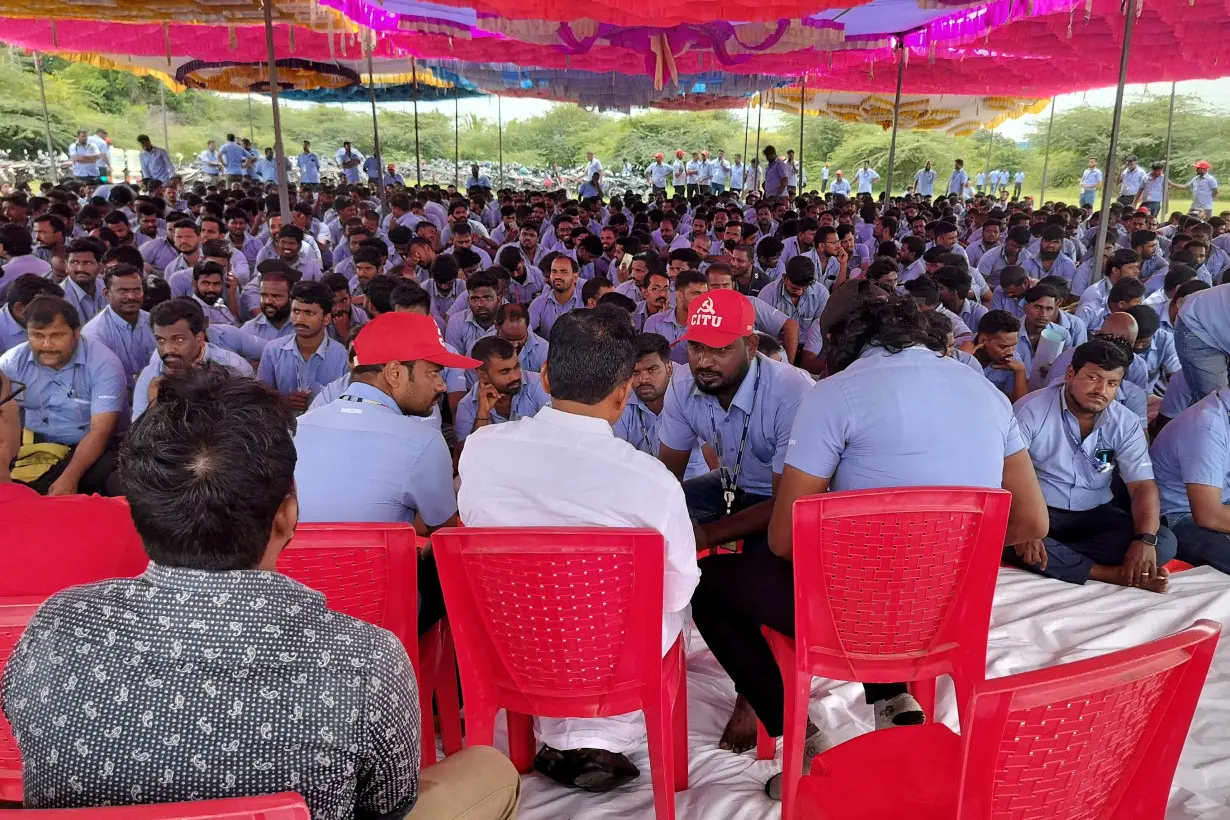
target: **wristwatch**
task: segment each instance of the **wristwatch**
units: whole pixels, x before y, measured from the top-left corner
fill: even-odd
[[[1156,547],[1158,540],[1156,534],[1148,533],[1138,533],[1133,536],[1133,540],[1141,542],[1152,547]]]

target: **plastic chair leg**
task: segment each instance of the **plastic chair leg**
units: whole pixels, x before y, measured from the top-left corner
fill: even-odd
[[[795,795],[802,775],[802,760],[805,742],[811,684],[811,676],[806,674],[795,674],[786,679],[790,681],[785,687],[785,703],[783,757],[782,806],[782,820],[791,820]]]
[[[758,760],[772,760],[776,755],[776,739],[768,734],[762,723],[758,719],[757,724],[757,746],[756,748]]]
[[[521,774],[529,773],[532,769],[536,750],[532,718],[531,716],[509,711],[507,715],[508,739],[510,758],[514,765]]]
[[[675,682],[675,697],[672,713],[673,730],[672,745],[673,774],[674,792],[683,791],[689,788],[689,754],[687,684],[686,665],[681,657],[678,676]]]
[[[643,709],[648,739],[651,775],[656,820],[675,820],[674,788],[675,778],[672,751],[672,735],[670,710],[669,683],[663,680],[653,698],[647,698]]]
[[[463,745],[463,737],[454,642],[451,633],[446,624],[442,626],[440,660],[435,677],[437,706],[440,719],[445,755],[450,755],[460,751]]]
[[[919,703],[928,721],[935,721],[937,679],[929,679],[913,681],[908,684],[908,689],[910,693]]]

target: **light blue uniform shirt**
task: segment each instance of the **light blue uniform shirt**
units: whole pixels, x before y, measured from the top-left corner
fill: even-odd
[[[319,158],[315,153],[309,152],[302,152],[296,158],[296,162],[300,175],[300,182],[307,184],[317,184],[320,182],[319,163]]]
[[[5,352],[0,358],[0,370],[12,381],[24,383],[27,390],[15,400],[23,410],[23,427],[56,443],[71,445],[79,443],[89,430],[91,416],[113,412],[121,415],[116,432],[125,429],[124,416],[128,407],[127,384],[123,366],[115,354],[100,342],[81,338],[67,365],[57,371],[37,363],[28,343],[24,343]]]
[[[530,329],[545,338],[549,339],[551,330],[556,320],[563,315],[577,309],[581,309],[585,307],[581,292],[580,280],[574,286],[572,295],[564,304],[560,304],[553,289],[548,287],[531,302],[529,308],[529,321]]]
[[[81,335],[105,345],[121,361],[127,378],[126,385],[132,386],[156,349],[156,342],[152,331],[148,312],[141,310],[134,326],[107,307],[82,327]]]
[[[698,390],[690,370],[685,367],[677,368],[668,388],[657,432],[661,444],[675,450],[690,451],[698,439],[711,445],[723,466],[733,475],[745,426],[748,434],[736,484],[749,494],[771,495],[773,475],[782,473],[795,414],[803,397],[814,383],[807,375],[791,366],[757,353],[728,409],[723,410],[717,399]]]
[[[140,375],[134,388],[132,405],[133,409],[132,418],[135,422],[148,408],[148,388],[153,379],[165,374],[165,365],[155,350]],[[222,365],[238,376],[252,377],[253,373],[251,365],[236,353],[209,342],[206,346],[205,360]]]
[[[297,337],[293,335],[285,339],[267,344],[260,360],[257,377],[283,395],[302,390],[308,390],[314,395],[325,385],[339,377],[348,370],[347,352],[343,345],[330,339],[326,334],[317,350],[305,362],[297,347]]]
[[[1111,501],[1112,470],[1099,471],[1094,465],[1100,452],[1108,451],[1123,480],[1127,483],[1154,479],[1146,438],[1138,418],[1118,402],[1112,402],[1097,417],[1093,431],[1081,442],[1078,422],[1067,408],[1065,385],[1055,384],[1031,393],[1017,402],[1014,409],[1021,432],[1027,444],[1048,507],[1073,511],[1085,511]]]
[[[352,382],[334,402],[310,410],[298,420],[294,441],[297,455],[295,480],[302,522],[413,522],[416,512],[430,528],[441,525],[457,512],[451,456],[439,429],[429,419],[406,416],[391,397],[370,385]]]
[[[0,353],[4,352],[26,342],[27,338],[26,329],[14,319],[7,305],[0,308]]]
[[[1190,513],[1190,504],[1185,484],[1197,484],[1222,488],[1221,503],[1230,502],[1230,388],[1222,387],[1175,417],[1161,432],[1152,447],[1151,454],[1161,502],[1161,514],[1168,516]]]
[[[280,329],[273,325],[265,314],[262,313],[256,317],[244,323],[240,329],[266,343],[294,335],[294,328],[289,316]]]
[[[65,300],[77,310],[80,320],[83,324],[88,322],[102,311],[108,304],[104,294],[104,288],[100,277],[95,280],[95,291],[93,295],[89,294],[68,276],[61,285]]]
[[[474,319],[471,311],[467,309],[449,316],[445,333],[445,341],[464,355],[468,355],[475,342],[480,338],[494,333],[495,325],[493,321],[489,327],[484,328]]]
[[[779,277],[765,286],[755,298],[763,301],[796,321],[800,327],[800,335],[804,337],[813,322],[817,320],[829,298],[829,293],[818,281],[809,286],[796,304],[784,288],[784,277]]]
[[[549,404],[550,396],[543,390],[540,374],[533,372],[522,372],[522,388],[512,397],[511,418],[501,417],[495,410],[491,411],[491,424],[513,421],[535,415],[539,409]],[[461,442],[474,431],[478,402],[478,387],[476,383],[459,402],[454,422],[454,429],[457,441]]]
[[[1187,296],[1179,310],[1178,318],[1185,328],[1207,345],[1221,351],[1230,352],[1230,284],[1223,284]]]
[[[224,165],[225,173],[229,175],[244,175],[243,163],[248,159],[248,153],[239,143],[227,141],[219,150],[219,155]]]
[[[225,349],[238,355],[246,361],[259,361],[267,344],[266,341],[231,325],[223,324],[210,324],[206,330],[207,339],[211,344]]]
[[[832,491],[911,486],[971,486],[1000,488],[1004,459],[1025,448],[1008,402],[975,369],[922,347],[913,347],[894,354],[872,347],[846,369],[819,382],[803,400],[795,420],[785,463],[812,476],[831,479]],[[923,436],[911,419],[954,419],[958,423],[928,425]]]
[[[146,179],[155,179],[165,183],[175,176],[175,170],[174,165],[165,149],[156,147],[151,150],[140,150],[140,162],[142,177]]]

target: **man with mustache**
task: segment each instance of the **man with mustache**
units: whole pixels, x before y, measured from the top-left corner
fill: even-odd
[[[217,362],[238,375],[253,376],[252,366],[239,355],[218,345],[209,343],[207,337],[208,321],[198,301],[187,298],[173,298],[154,307],[149,316],[149,323],[152,327],[158,358],[145,366],[137,380],[133,395],[133,420],[139,418],[156,399],[161,377],[168,372],[181,372],[207,361]]]

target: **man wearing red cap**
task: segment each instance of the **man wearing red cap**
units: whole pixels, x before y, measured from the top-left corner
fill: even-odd
[[[639,348],[624,311],[602,304],[595,309],[570,312],[556,321],[543,379],[552,401],[532,417],[478,430],[468,439],[459,461],[459,514],[468,526],[538,527],[585,526],[652,528],[664,536],[662,651],[669,651],[679,639],[687,607],[698,580],[693,529],[679,484],[652,456],[613,434],[630,397]],[[642,717],[635,713],[604,718],[570,719],[535,718],[535,734],[543,747],[533,762],[535,769],[556,781],[593,792],[609,791],[640,775],[627,756],[646,741]]]
[[[1191,191],[1192,199],[1191,210],[1200,210],[1205,218],[1212,214],[1213,206],[1219,191],[1219,185],[1217,180],[1211,173],[1211,164],[1205,160],[1200,160],[1194,164],[1195,174],[1187,183],[1182,185],[1169,181],[1170,186],[1177,189],[1186,189]]]

